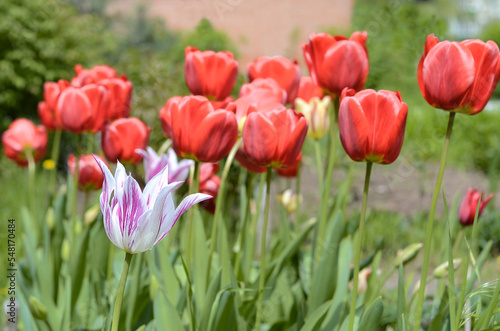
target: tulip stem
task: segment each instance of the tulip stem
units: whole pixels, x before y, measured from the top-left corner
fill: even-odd
[[[37,216],[36,206],[35,199],[35,162],[31,148],[25,151],[26,158],[28,162],[28,178],[29,200],[29,204],[30,210],[35,222],[34,222],[38,229],[39,224]],[[33,233],[41,233],[38,230]]]
[[[361,212],[360,221],[358,232],[358,236],[356,246],[354,268],[353,283],[353,287],[351,295],[351,300],[349,320],[349,326],[348,330],[351,331],[354,329],[354,320],[356,309],[356,304],[358,292],[359,271],[360,263],[361,248],[362,244],[364,231],[366,212],[370,180],[372,167],[373,163],[367,160],[365,179],[363,195],[363,199]]]
[[[337,96],[332,103],[333,107],[333,110],[330,115],[332,119],[329,132],[330,132],[330,146],[328,156],[328,161],[326,175],[326,180],[324,184],[321,197],[319,222],[316,226],[313,241],[313,255],[311,272],[315,272],[315,266],[316,262],[320,261],[322,252],[318,247],[317,243],[319,240],[320,247],[323,247],[324,235],[326,228],[326,222],[328,215],[328,204],[331,187],[332,178],[336,152],[337,132],[338,124],[336,115],[339,105],[339,101]],[[324,180],[322,176],[320,180]]]
[[[242,143],[242,139],[239,139],[232,148],[225,163],[217,196],[218,201],[221,202],[225,201],[225,191],[227,179],[228,174],[236,153]],[[215,250],[215,244],[217,236],[218,225],[222,208],[225,206],[223,203],[216,203],[215,212],[214,218],[212,226],[212,230],[210,242],[210,246],[208,258],[207,271],[207,280],[206,284],[209,284],[211,269],[212,256]]]
[[[323,185],[323,172],[324,172],[323,168],[320,143],[319,140],[315,140],[315,153],[317,166],[318,176],[318,187],[320,188],[320,192]]]
[[[238,279],[240,265],[241,265],[242,254],[245,247],[246,232],[248,225],[248,220],[250,217],[250,204],[252,195],[253,181],[255,174],[256,173],[250,172],[249,173],[246,190],[246,196],[247,200],[245,213],[242,227],[241,228],[241,233],[239,237],[239,249],[237,252],[235,260],[235,267],[234,269]],[[241,273],[244,275],[244,272]]]
[[[425,292],[431,247],[431,243],[434,219],[437,202],[440,193],[442,180],[443,178],[446,161],[447,152],[452,131],[453,124],[455,116],[455,112],[450,112],[447,130],[442,152],[439,170],[432,199],[431,208],[429,214],[426,233],[426,238],[422,271],[415,316],[414,330],[417,331],[420,329],[420,324]]]
[[[186,256],[186,264],[189,271],[191,267],[192,255],[193,236],[194,208],[190,208],[188,216],[188,231],[187,235]],[[189,194],[193,194],[199,190],[199,172],[200,162],[195,160],[194,165],[193,178],[190,185],[189,190]]]
[[[262,173],[264,174],[260,174],[259,188],[255,205],[255,212],[252,216],[251,223],[251,236],[250,234],[251,242],[251,248],[248,253],[250,255],[247,259],[245,256],[246,270],[249,270],[251,262],[252,262],[255,255],[256,236],[257,234],[258,220],[260,215],[262,199],[264,193],[264,189],[266,180],[266,174]],[[245,281],[247,281],[250,275],[248,273],[243,276],[246,276]]]
[[[75,158],[75,170],[73,178],[74,178],[73,187],[72,213],[71,224],[71,261],[75,261],[76,249],[76,245],[75,243],[76,239],[77,205],[78,190],[79,172],[79,163],[81,144],[82,140],[82,136],[80,133],[78,136],[77,148]]]
[[[268,167],[267,171],[266,180],[266,195],[264,215],[264,221],[262,230],[261,241],[261,250],[260,255],[261,259],[260,272],[259,289],[258,294],[259,298],[258,303],[256,321],[256,331],[260,330],[261,318],[264,285],[265,283],[265,272],[266,252],[265,254],[266,246],[266,242],[268,223],[269,216],[270,194],[270,190],[272,174],[272,167]]]
[[[295,216],[295,231],[298,236],[300,229],[300,200],[301,182],[302,162],[299,162],[297,166],[296,184],[295,201],[296,205]]]
[[[117,294],[115,304],[112,321],[112,331],[117,331],[119,326],[120,314],[123,296],[127,278],[133,254],[126,253],[125,259],[119,285]]]
[[[57,175],[57,167],[59,156],[60,148],[60,144],[62,132],[62,128],[58,127],[54,135],[54,140],[51,153],[51,158],[54,163],[54,167],[52,170],[50,180],[50,196],[51,201],[54,197],[56,192],[57,181],[56,183]]]

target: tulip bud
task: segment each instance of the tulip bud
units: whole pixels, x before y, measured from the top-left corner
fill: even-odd
[[[100,211],[100,207],[99,204],[95,204],[86,211],[85,210],[84,217],[84,222],[85,226],[88,226],[93,223],[96,219]]]
[[[480,200],[481,200],[479,208],[478,220],[482,213],[484,209],[488,203],[493,197],[493,193],[490,193],[486,199],[484,197],[484,193],[479,191],[476,189],[472,190],[471,187],[468,187],[467,193],[464,198],[460,207],[459,213],[459,217],[460,223],[464,226],[469,226],[473,225],[476,212]]]
[[[371,268],[364,268],[359,272],[358,279],[358,290],[357,294],[359,295],[367,291],[368,285],[368,279],[372,271]],[[353,286],[353,282],[352,279],[349,283],[349,287],[352,292]]]
[[[29,300],[29,307],[32,314],[35,318],[40,320],[45,321],[47,317],[47,308],[41,301],[36,298],[30,295]]]
[[[309,102],[307,102],[299,98],[295,99],[295,110],[299,113],[303,113],[308,122],[309,127],[307,136],[314,139],[319,139],[323,137],[327,132],[330,124],[329,115],[328,111],[331,103],[331,96],[325,96],[322,100],[316,97],[311,98]]]
[[[434,277],[437,278],[443,278],[447,276],[448,274],[448,261],[446,261],[434,269],[433,274]],[[457,270],[460,265],[461,265],[462,259],[454,259],[453,262],[453,269],[456,270]]]
[[[297,195],[290,189],[286,189],[282,194],[278,195],[278,199],[285,209],[288,214],[292,214],[293,213],[297,210],[298,204],[302,204],[302,195]]]
[[[66,262],[68,261],[70,253],[70,245],[67,239],[64,239],[61,248],[61,259]]]
[[[309,102],[313,97],[323,98],[323,93],[321,88],[315,84],[311,77],[307,76],[302,76],[300,80],[300,83],[298,92],[295,101],[299,98],[305,101],[305,102]]]
[[[398,268],[400,264],[405,264],[409,262],[415,258],[417,254],[423,246],[423,244],[421,243],[415,243],[409,245],[402,250],[399,250],[396,258],[393,263],[394,267]]]
[[[51,230],[54,228],[55,221],[54,214],[54,209],[53,207],[49,207],[47,210],[46,217],[46,223],[50,231]]]
[[[153,273],[151,276],[151,278],[149,288],[149,292],[151,300],[154,301],[159,289],[160,289],[160,285],[157,278]]]

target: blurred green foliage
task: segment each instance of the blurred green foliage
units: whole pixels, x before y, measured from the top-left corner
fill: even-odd
[[[23,116],[33,116],[36,112],[37,103],[42,98],[43,85],[44,81],[52,81],[62,78],[67,79],[72,76],[73,66],[77,63],[81,63],[85,66],[94,62],[105,62],[106,55],[116,47],[116,42],[102,17],[91,15],[81,15],[68,2],[53,0],[6,0],[0,2],[0,92],[0,109],[3,116],[0,125],[0,129],[6,127],[12,118]]]

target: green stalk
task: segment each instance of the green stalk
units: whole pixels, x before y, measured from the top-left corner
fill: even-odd
[[[129,269],[131,261],[133,254],[126,253],[126,255],[120,281],[114,308],[112,323],[112,331],[117,331],[119,326],[120,314],[123,297],[125,287]]]
[[[262,197],[264,193],[264,189],[266,178],[266,174],[261,174],[259,185],[259,190],[256,202],[256,209],[255,213],[252,218],[251,225],[251,248],[247,254],[250,255],[249,257],[245,256],[245,260],[246,270],[250,270],[252,260],[255,253],[256,236],[257,232],[258,220],[260,213]],[[249,279],[244,277],[246,282]],[[243,276],[249,277],[249,275],[247,274]]]
[[[188,228],[186,248],[186,264],[189,271],[191,267],[193,244],[193,236],[194,208],[190,208],[188,213]],[[193,194],[199,191],[199,173],[200,161],[194,161],[194,165],[193,178],[190,184],[189,189],[189,194]]]
[[[71,224],[71,260],[75,262],[76,248],[75,242],[76,240],[76,233],[77,211],[77,199],[78,191],[79,169],[79,161],[82,138],[82,136],[80,133],[78,136],[77,148],[77,152],[75,156],[75,167],[73,187],[72,213]]]
[[[353,281],[353,285],[350,309],[349,320],[349,326],[348,330],[351,331],[354,329],[354,320],[356,309],[356,304],[358,292],[359,270],[360,261],[361,249],[363,238],[367,204],[369,188],[372,167],[373,163],[368,160],[366,168],[365,181],[364,185],[363,198],[361,214],[357,241],[355,255],[354,270]]]
[[[441,157],[440,166],[433,196],[428,220],[423,265],[420,286],[418,293],[418,298],[417,302],[415,319],[414,330],[417,331],[420,329],[420,324],[425,292],[431,247],[432,242],[431,241],[436,207],[441,188],[442,178],[443,178],[446,161],[447,152],[452,131],[453,124],[455,116],[455,112],[450,112],[447,130],[444,144]]]
[[[51,200],[55,196],[57,183],[56,181],[57,177],[57,167],[59,156],[60,149],[60,145],[62,130],[59,126],[54,135],[54,140],[51,153],[51,158],[55,165],[54,168],[51,173],[50,178],[50,190]]]
[[[249,171],[249,176],[246,189],[246,195],[247,199],[246,208],[243,224],[241,228],[241,232],[239,238],[239,249],[236,256],[235,261],[235,266],[234,270],[238,278],[240,265],[241,265],[242,253],[245,248],[246,231],[248,226],[248,222],[250,214],[250,205],[252,194],[253,184],[253,180],[255,176],[255,173]]]
[[[326,229],[326,223],[328,215],[328,203],[331,187],[334,163],[335,163],[336,147],[338,138],[337,133],[338,129],[337,114],[339,103],[338,98],[334,98],[333,106],[333,110],[331,114],[330,135],[330,147],[326,173],[326,181],[324,184],[321,197],[319,221],[317,225],[316,225],[313,242],[313,249],[312,251],[313,255],[311,272],[315,271],[316,262],[321,260],[322,250],[317,248],[316,242],[319,240],[322,244],[324,234]]]
[[[40,228],[39,221],[37,216],[38,214],[36,209],[35,186],[35,174],[36,176],[35,162],[31,148],[25,151],[25,155],[28,162],[28,174],[29,206],[31,214],[34,220],[34,226],[36,226],[34,233],[39,234],[41,239],[41,231],[37,230]]]
[[[315,153],[317,166],[318,178],[318,189],[319,187],[321,193],[321,189],[323,186],[323,172],[324,172],[323,168],[322,159],[319,140],[315,140]]]
[[[299,162],[297,168],[295,197],[296,203],[295,218],[295,231],[297,235],[300,231],[300,200],[301,182],[302,162]]]
[[[216,206],[211,235],[209,252],[207,268],[207,280],[206,284],[209,284],[211,268],[212,256],[215,250],[215,244],[217,236],[218,225],[220,217],[221,212],[225,205],[221,202],[225,201],[225,193],[227,178],[228,174],[236,153],[242,143],[242,139],[239,139],[232,148],[229,154],[224,167],[218,192],[217,199],[220,203],[216,203]]]
[[[261,318],[262,306],[264,285],[265,281],[265,264],[266,256],[265,252],[266,248],[266,240],[268,223],[269,213],[270,191],[271,182],[272,174],[272,168],[268,167],[266,178],[266,198],[264,216],[264,222],[262,230],[261,243],[261,257],[260,276],[258,296],[259,296],[258,303],[256,321],[256,330],[260,330]]]

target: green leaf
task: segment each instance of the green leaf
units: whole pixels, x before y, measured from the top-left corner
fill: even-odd
[[[398,287],[397,308],[397,330],[402,330],[405,325],[404,319],[404,315],[406,312],[406,303],[405,284],[403,274],[403,266],[401,263],[399,267],[398,283]]]
[[[304,326],[301,329],[301,331],[312,331],[319,330],[320,326],[324,319],[327,312],[330,307],[331,303],[331,301],[327,301],[321,305],[315,310],[306,318]]]
[[[237,326],[237,315],[235,311],[235,292],[227,289],[223,289],[218,293],[212,309],[209,324],[208,331],[219,331],[234,330],[238,329]]]
[[[197,304],[197,307],[201,306],[204,301],[205,292],[207,288],[206,271],[208,267],[208,258],[207,239],[205,234],[204,225],[200,213],[199,208],[195,208],[194,211],[193,223],[194,241],[194,270],[192,274],[195,291],[194,293]]]
[[[381,297],[378,297],[367,309],[362,316],[358,329],[361,330],[377,330],[383,313],[384,308],[383,303]]]
[[[204,330],[208,329],[208,325],[212,308],[218,292],[220,291],[221,271],[220,269],[212,278],[211,282],[207,291],[205,295],[205,300],[203,304],[201,312],[201,316],[199,324],[199,329]]]
[[[444,291],[440,301],[440,303],[436,314],[432,320],[429,329],[429,331],[441,331],[448,313],[448,301],[449,303],[448,291]]]
[[[90,227],[87,227],[84,232],[83,236],[81,239],[78,247],[75,261],[71,261],[73,265],[71,295],[71,312],[74,308],[81,290],[81,289],[85,275],[86,261],[86,254],[88,250],[89,242],[89,237]]]
[[[342,240],[344,229],[344,224],[342,220],[340,212],[337,212],[327,240],[325,244],[318,243],[317,248],[322,250],[321,261],[316,261],[317,268],[312,281],[312,285],[308,302],[310,311],[314,311],[318,307],[326,301],[331,299],[334,294],[336,286],[338,265],[340,241]],[[323,236],[319,236],[318,238],[323,238]]]
[[[184,330],[184,326],[180,317],[175,307],[166,296],[164,292],[160,290],[155,299],[153,308],[154,316],[156,324],[156,330]]]

